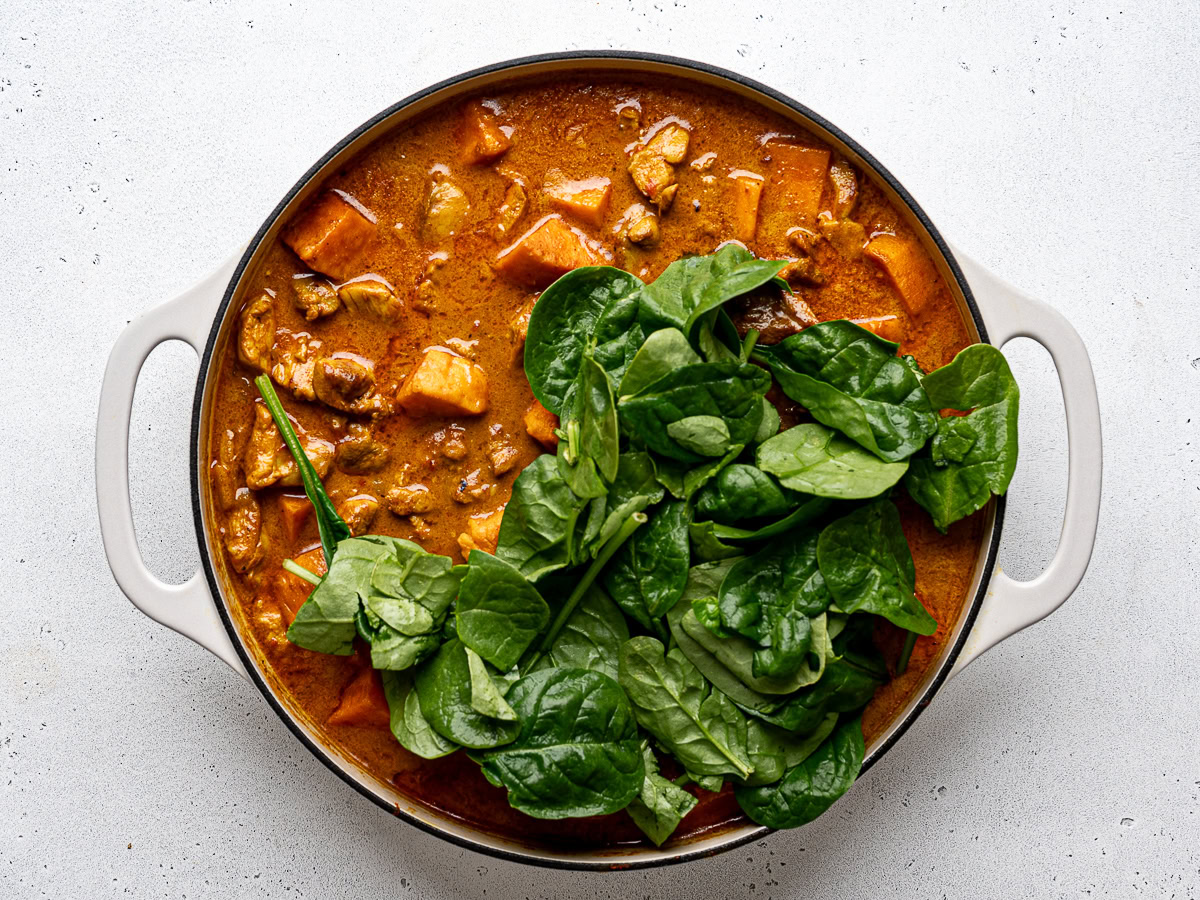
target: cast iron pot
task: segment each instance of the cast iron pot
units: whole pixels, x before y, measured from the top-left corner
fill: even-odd
[[[1033,338],[1049,350],[1059,373],[1067,419],[1069,470],[1064,520],[1057,553],[1043,573],[1031,582],[1015,582],[995,567],[1004,513],[1003,498],[987,507],[985,533],[966,606],[934,667],[904,709],[867,750],[864,769],[875,763],[900,737],[948,679],[999,641],[1049,615],[1073,592],[1087,568],[1095,538],[1101,489],[1101,430],[1095,383],[1085,345],[1070,324],[1052,308],[1023,295],[960,253],[954,253],[904,187],[866,151],[837,128],[787,96],[735,73],[687,60],[640,53],[578,52],[522,58],[478,69],[419,91],[369,120],[328,151],[286,195],[245,248],[188,292],[145,313],[124,330],[110,354],[101,392],[96,452],[97,500],[103,540],[110,567],[123,592],[144,614],[201,644],[250,681],[303,744],[352,787],[399,818],[461,846],[504,858],[554,867],[596,869],[658,866],[707,856],[763,838],[771,830],[751,823],[661,849],[642,847],[580,853],[525,844],[517,837],[486,833],[417,804],[331,746],[300,715],[247,644],[223,576],[223,549],[212,541],[205,480],[201,476],[221,348],[235,329],[240,283],[292,213],[335,170],[378,137],[433,106],[511,79],[593,71],[671,76],[733,92],[790,119],[831,144],[876,181],[925,244],[960,307],[972,338],[1000,346],[1018,335]],[[169,339],[183,339],[201,355],[193,411],[190,461],[192,502],[202,569],[182,585],[166,585],[147,570],[137,547],[129,497],[128,438],[131,407],[138,373],[152,348]],[[1026,433],[1024,451],[1043,436]]]

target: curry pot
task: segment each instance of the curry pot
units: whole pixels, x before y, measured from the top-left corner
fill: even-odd
[[[419,91],[369,120],[328,151],[283,198],[246,247],[188,292],[143,314],[125,329],[112,350],[104,376],[97,429],[96,482],[101,533],[110,567],[123,592],[144,614],[201,644],[254,684],[296,737],[348,784],[401,819],[456,844],[497,857],[554,867],[585,869],[650,867],[708,856],[764,837],[770,829],[750,823],[660,849],[642,847],[576,852],[526,845],[517,838],[486,833],[417,804],[331,746],[272,688],[272,675],[246,646],[214,562],[223,551],[210,540],[201,464],[205,456],[207,423],[216,381],[216,350],[236,327],[236,298],[242,278],[293,211],[319,187],[323,177],[387,131],[435,105],[509,79],[591,70],[667,75],[735,93],[788,118],[827,141],[872,177],[919,235],[955,297],[972,338],[1000,346],[1018,335],[1033,338],[1048,349],[1057,368],[1065,404],[1069,450],[1069,473],[1063,526],[1056,554],[1040,577],[1017,583],[995,567],[1005,506],[1001,497],[985,508],[986,526],[964,611],[925,681],[884,733],[867,748],[864,769],[882,758],[948,680],[997,642],[1051,614],[1072,593],[1086,571],[1095,539],[1101,490],[1101,435],[1098,399],[1088,354],[1076,330],[1054,309],[1023,295],[962,254],[954,253],[903,186],[850,137],[796,101],[741,75],[696,62],[650,54],[603,51],[532,56],[477,69]],[[158,344],[170,339],[186,340],[201,356],[193,408],[190,461],[191,494],[202,569],[182,585],[168,585],[147,571],[137,547],[129,497],[128,434],[134,389],[143,361]],[[1039,435],[1025,435],[1026,446]]]

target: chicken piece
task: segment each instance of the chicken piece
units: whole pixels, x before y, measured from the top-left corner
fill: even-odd
[[[338,468],[349,474],[366,474],[377,471],[386,465],[390,457],[390,450],[375,438],[371,426],[360,423],[350,423],[347,430],[347,435],[337,444],[335,457]]]
[[[337,191],[326,191],[309,204],[283,231],[282,239],[309,267],[338,281],[345,281],[354,274],[376,229],[375,222],[366,211],[347,195]]]
[[[241,423],[235,428],[225,428],[218,438],[216,458],[210,466],[214,497],[218,510],[225,511],[231,509],[237,499],[237,491],[244,486],[240,462],[241,451],[245,444],[246,432],[249,426],[245,423]]]
[[[310,321],[333,314],[340,307],[340,299],[333,285],[325,279],[311,274],[294,275],[292,282],[293,292],[293,305]]]
[[[380,504],[378,498],[370,494],[363,493],[350,497],[338,504],[337,512],[346,523],[354,537],[367,533],[378,511]]]
[[[431,348],[404,381],[397,396],[398,402],[411,417],[436,416],[479,415],[488,409],[488,381],[483,369],[466,359],[439,348]]]
[[[258,490],[277,484],[285,486],[299,486],[301,482],[298,468],[285,444],[265,404],[255,403],[255,420],[246,450],[245,463],[246,483],[251,489]],[[293,422],[305,454],[320,478],[325,478],[333,459],[334,447],[329,442],[309,437]]]
[[[628,169],[638,189],[663,212],[669,207],[675,193],[676,185],[675,165],[681,162],[686,155],[690,139],[690,132],[679,123],[669,122],[657,130],[647,143],[632,152]]]
[[[314,369],[323,344],[307,333],[294,333],[282,328],[276,332],[274,345],[272,349],[272,364],[269,374],[276,383],[288,389],[299,398],[311,401],[316,398],[313,385]]]
[[[510,337],[516,348],[516,353],[520,354],[523,350],[533,309],[537,300],[537,295],[534,295],[524,304],[510,323]]]
[[[658,243],[660,236],[659,217],[653,213],[646,211],[632,222],[627,229],[626,236],[630,242],[644,248],[652,247]]]
[[[452,236],[459,232],[470,210],[470,203],[464,191],[451,181],[444,173],[435,172],[429,188],[421,229],[422,238],[427,241],[440,241]]]
[[[812,257],[804,257],[789,261],[778,273],[788,284],[794,288],[801,286],[819,286],[824,284],[826,280],[824,273],[819,269]]]
[[[514,243],[500,252],[496,260],[496,269],[509,280],[538,289],[544,288],[565,273],[579,267],[598,264],[598,260],[586,244],[583,235],[570,227],[557,215],[549,215],[540,220]]]
[[[486,452],[493,474],[497,476],[505,474],[515,466],[519,456],[519,452],[516,447],[504,432],[502,426],[498,424],[492,426],[491,431],[492,436],[487,446]]]
[[[608,212],[612,189],[611,181],[605,177],[595,177],[576,180],[567,180],[559,170],[555,169],[547,173],[544,192],[550,205],[593,227],[600,227]]]
[[[279,510],[281,522],[290,543],[295,544],[299,537],[313,510],[312,505],[305,494],[290,494],[284,493],[279,495]]]
[[[495,485],[486,481],[484,474],[481,469],[475,469],[460,478],[452,497],[457,502],[461,504],[469,504],[491,496],[495,491]]]
[[[731,183],[734,232],[738,240],[746,242],[753,240],[757,229],[759,206],[764,183],[762,176],[745,170],[736,170],[730,175]]]
[[[495,234],[498,240],[503,240],[510,234],[524,213],[527,203],[527,194],[523,185],[516,180],[507,189],[504,200],[498,212],[497,221],[494,227]]]
[[[763,288],[729,303],[729,312],[740,336],[745,337],[749,330],[753,329],[759,332],[758,343],[765,345],[775,344],[787,337],[817,323],[817,318],[803,300],[793,294],[770,288]]]
[[[270,370],[272,350],[275,340],[276,324],[274,308],[273,293],[268,290],[246,305],[242,311],[239,322],[238,357],[242,363],[252,369],[265,373]]]
[[[848,259],[857,259],[862,255],[867,242],[866,231],[862,225],[850,219],[834,220],[822,214],[817,223],[823,235],[840,254]]]
[[[459,535],[458,541],[464,560],[468,557],[471,550],[475,549],[494,554],[497,545],[505,507],[503,505],[491,512],[471,516],[467,522],[467,532]]]
[[[318,360],[314,370],[313,387],[316,397],[333,408],[355,414],[379,414],[390,412],[390,403],[380,394],[373,390],[375,386],[374,364],[368,359],[349,353],[336,353]]]
[[[337,293],[349,311],[356,314],[372,315],[389,322],[397,321],[403,311],[403,303],[389,283],[379,275],[367,274],[343,283],[337,289]]]
[[[275,578],[273,594],[275,601],[281,612],[286,626],[290,626],[300,608],[311,593],[314,587],[310,582],[291,573],[286,570],[280,569]],[[326,575],[327,568],[322,549],[319,545],[292,558],[295,563],[319,576]]]
[[[772,209],[789,216],[792,220],[807,224],[814,223],[818,214],[830,161],[830,151],[781,141],[773,140],[766,143],[766,149],[771,161]]]
[[[915,242],[889,234],[881,234],[872,239],[866,246],[864,253],[879,264],[898,293],[903,304],[910,316],[917,317],[923,312],[937,287],[937,273],[928,257]]]
[[[432,441],[436,449],[443,457],[455,461],[460,461],[467,456],[468,449],[464,439],[465,435],[465,429],[457,425],[452,425],[434,433]]]
[[[884,316],[860,318],[850,320],[858,325],[871,331],[886,340],[896,343],[902,343],[905,336],[905,322],[897,315],[885,315]]]
[[[224,542],[231,564],[236,571],[244,574],[258,564],[264,555],[261,543],[261,513],[259,503],[248,489],[243,488],[238,491],[234,505],[228,517],[224,534]]]
[[[389,511],[398,516],[424,515],[434,510],[435,504],[433,496],[426,484],[413,483],[393,486],[385,496],[384,501]]]
[[[788,241],[800,256],[809,256],[819,239],[817,233],[802,226],[796,226],[788,229],[787,234]]]
[[[546,448],[553,451],[557,448],[558,438],[554,431],[559,427],[559,418],[544,407],[535,398],[524,414],[524,422],[527,433]]]
[[[511,146],[511,140],[500,125],[494,113],[480,102],[474,101],[464,105],[461,132],[462,157],[465,161],[472,164],[488,164],[503,155]]]
[[[830,218],[837,221],[849,218],[857,201],[858,191],[857,177],[854,170],[846,160],[840,157],[835,157],[828,170],[828,177],[831,187]]]
[[[368,728],[387,728],[390,723],[390,712],[379,673],[367,664],[360,670],[343,690],[338,705],[326,720],[328,725],[347,725]]]

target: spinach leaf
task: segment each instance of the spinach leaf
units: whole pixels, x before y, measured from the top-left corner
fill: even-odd
[[[744,555],[745,549],[727,544],[716,534],[717,526],[713,521],[692,522],[689,528],[689,540],[694,561],[706,563]]]
[[[668,423],[666,427],[667,436],[682,448],[703,457],[721,457],[731,448],[731,439],[729,428],[721,418],[709,415],[697,415],[687,417]]]
[[[591,339],[602,314],[609,305],[636,296],[643,288],[642,282],[631,274],[613,267],[597,266],[578,268],[563,275],[540,295],[530,316],[524,354],[524,369],[535,396],[550,412],[560,413],[569,388],[576,378],[587,342]]]
[[[589,506],[589,514],[581,549],[576,561],[580,561],[585,551],[593,556],[631,516],[659,502],[664,494],[663,488],[656,478],[654,464],[649,455],[638,450],[620,454],[616,476],[606,496],[594,499]]]
[[[532,817],[550,819],[608,814],[626,807],[644,786],[645,770],[636,724],[625,695],[614,680],[599,672],[569,668],[554,668],[526,675],[514,684],[507,695],[521,722],[520,732],[510,744],[482,755],[483,774],[494,784],[508,788],[510,805]]]
[[[993,494],[1004,495],[1015,470],[1018,453],[1019,390],[1003,354],[989,344],[976,344],[961,350],[951,363],[925,376],[924,388],[934,408],[970,412],[964,416],[949,416],[938,419],[938,431],[930,445],[930,455],[914,458],[906,483],[910,496],[930,513],[937,528],[944,533],[950,524],[982,508]]]
[[[775,706],[738,704],[742,709],[752,716],[789,732],[808,733],[818,726],[829,714],[858,711],[869,702],[877,689],[886,679],[886,672],[858,664],[853,657],[840,656],[829,661],[820,680],[811,686],[801,690]]]
[[[327,567],[331,567],[337,544],[351,537],[350,529],[338,513],[331,499],[326,492],[320,479],[302,447],[269,377],[264,374],[258,376],[254,382],[296,464],[307,496],[313,508]]]
[[[632,359],[620,383],[619,392],[620,396],[633,396],[676,369],[688,365],[700,363],[701,359],[693,349],[682,332],[674,328],[667,328],[650,334]]]
[[[779,433],[781,426],[781,417],[776,407],[764,396],[763,401],[763,417],[752,443],[758,445],[763,443]]]
[[[748,817],[760,824],[776,828],[791,828],[806,824],[821,815],[850,788],[860,772],[865,749],[860,719],[856,718],[839,725],[818,749],[801,762],[789,769],[781,781],[769,785],[740,788],[734,792],[739,804]]]
[[[302,605],[287,632],[288,641],[306,649],[329,654],[348,655],[352,653],[355,633],[355,619],[360,607],[361,595],[369,590],[370,578],[377,561],[388,553],[387,546],[366,538],[348,538],[338,544],[327,573]]]
[[[668,434],[668,425],[695,416],[711,416],[724,420],[732,444],[744,445],[754,438],[762,417],[762,398],[770,384],[770,375],[756,366],[734,362],[694,364],[678,368],[631,397],[622,397],[619,403],[622,425],[655,453],[684,462],[696,463],[705,460],[703,456],[683,446]]]
[[[463,578],[456,607],[457,633],[464,644],[502,671],[512,668],[549,621],[550,611],[544,599],[517,569],[506,561],[479,550],[471,550],[466,576]]]
[[[657,279],[643,290],[641,300],[643,320],[661,327],[676,327],[688,335],[700,319],[726,302],[755,289],[772,280],[785,264],[783,260],[759,260],[742,246],[730,243],[723,246],[714,255],[683,258],[670,264]]]
[[[526,579],[535,580],[545,574],[573,563],[574,539],[577,520],[587,501],[574,494],[562,476],[553,455],[543,454],[537,458],[517,476],[501,522],[496,556],[514,566]]]
[[[503,693],[494,680],[483,659],[467,645],[466,652],[470,682],[470,705],[473,710],[483,716],[510,722],[517,721],[517,715],[509,704],[505,701]]]
[[[744,463],[733,463],[720,471],[695,497],[695,511],[698,518],[715,520],[724,524],[749,519],[782,516],[791,510],[795,501],[784,492],[775,481],[761,469]]]
[[[557,457],[560,473],[577,496],[589,499],[607,494],[607,486],[617,475],[619,447],[618,416],[612,388],[607,375],[589,352],[584,351],[577,378],[568,390],[563,406],[560,425],[563,438],[559,443]]]
[[[765,785],[780,780],[787,770],[798,765],[814,753],[836,727],[838,719],[837,713],[828,713],[810,734],[798,735],[754,719],[748,719],[748,746],[756,771],[742,783],[747,786]]]
[[[721,540],[744,541],[755,541],[764,540],[784,534],[795,528],[810,524],[820,519],[833,505],[829,499],[812,496],[808,496],[800,498],[800,505],[785,517],[754,529],[746,529],[714,523],[712,529],[713,538]]]
[[[359,539],[376,543],[387,551],[377,558],[370,575],[369,587],[365,592],[360,588],[366,608],[399,633],[412,636],[431,633],[439,629],[450,605],[458,592],[466,567],[454,566],[448,557],[429,553],[413,542],[388,536],[369,535]]]
[[[806,408],[818,422],[839,430],[886,462],[899,462],[916,452],[937,429],[937,418],[921,385],[920,371],[915,362],[895,356],[898,346],[849,321],[839,320],[816,324],[774,346],[757,348],[754,356],[768,365],[786,394]]]
[[[687,581],[689,562],[688,531],[688,510],[686,502],[672,501],[658,507],[646,526],[638,531],[613,558],[603,577],[606,590],[624,612],[647,628],[677,602]]]
[[[818,543],[818,557],[821,574],[839,609],[847,613],[862,611],[880,615],[902,628],[925,635],[934,634],[938,624],[915,596],[915,568],[896,507],[890,500],[882,499],[857,509],[827,526],[821,533]]]
[[[830,429],[816,423],[807,423],[787,429],[760,445],[756,451],[756,461],[760,469],[777,476],[785,487],[816,496],[839,499],[864,499],[880,495],[897,482],[909,468],[910,461],[886,462]]]
[[[697,804],[697,799],[681,787],[660,775],[657,761],[647,744],[642,745],[645,775],[640,792],[625,809],[637,826],[658,846],[662,846],[678,826],[680,822]]]
[[[436,652],[442,641],[441,634],[436,632],[416,635],[407,635],[395,630],[367,608],[361,606],[355,621],[357,633],[369,644],[371,663],[374,668],[386,671],[401,671],[415,666]]]
[[[411,674],[386,671],[382,673],[383,686],[390,710],[390,729],[397,741],[410,752],[425,759],[436,759],[447,755],[458,749],[458,745],[435,732],[421,713]]]
[[[435,655],[416,670],[415,684],[421,713],[435,732],[443,737],[469,748],[489,748],[512,742],[519,730],[518,723],[480,714],[472,705],[472,691],[471,674],[466,645],[456,638],[443,644]]]
[[[621,645],[630,638],[625,618],[615,604],[600,588],[592,585],[545,653],[532,667],[533,672],[545,668],[582,668],[600,672],[615,679],[617,675],[617,661]]]
[[[666,652],[662,643],[650,637],[633,637],[622,647],[619,664],[619,682],[628,695],[639,724],[667,748],[688,771],[704,775],[732,774],[745,778],[753,771],[746,745],[746,723],[743,715],[724,694],[713,689],[678,648]]]

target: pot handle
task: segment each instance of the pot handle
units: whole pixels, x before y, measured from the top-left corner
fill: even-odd
[[[1016,581],[998,569],[993,576],[981,610],[951,673],[951,678],[1000,641],[1050,615],[1072,594],[1082,579],[1090,561],[1097,530],[1102,484],[1102,439],[1098,395],[1089,356],[1080,335],[1061,314],[1049,306],[1024,295],[966,255],[954,253],[974,293],[980,298],[990,341],[998,348],[1015,337],[1030,337],[1049,351],[1058,373],[1066,415],[1068,447],[1068,479],[1064,518],[1056,554],[1043,572],[1031,581]]]
[[[240,251],[190,290],[142,314],[124,329],[110,353],[101,388],[96,437],[96,480],[97,504],[103,545],[113,576],[129,600],[150,618],[186,636],[215,654],[243,677],[249,677],[221,621],[201,569],[181,585],[164,583],[148,570],[139,552],[130,501],[128,440],[133,399],[138,376],[149,353],[162,342],[180,338],[201,354],[221,298],[241,255]]]

